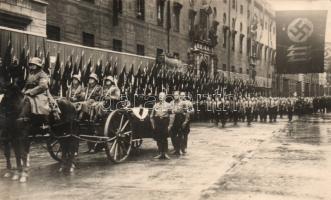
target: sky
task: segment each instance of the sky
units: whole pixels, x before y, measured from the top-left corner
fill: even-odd
[[[326,36],[325,38],[326,42],[331,42],[331,0],[267,0],[276,11],[279,10],[328,10],[327,24],[326,31]]]

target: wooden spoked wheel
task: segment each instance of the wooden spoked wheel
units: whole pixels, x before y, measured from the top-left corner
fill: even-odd
[[[47,149],[51,157],[55,160],[59,162],[61,162],[62,158],[62,150],[59,140],[53,137],[50,137],[47,141]]]
[[[108,117],[106,121],[104,131],[104,135],[110,139],[107,142],[106,148],[106,152],[108,159],[115,163],[120,163],[126,160],[130,153],[132,146],[132,134],[131,123],[129,117],[126,110],[114,110]]]

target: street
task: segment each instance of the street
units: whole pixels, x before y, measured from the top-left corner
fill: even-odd
[[[21,199],[27,200],[42,199],[62,200],[73,199],[187,199],[227,199],[232,200],[261,199],[276,200],[280,199],[301,200],[330,199],[331,193],[329,189],[331,181],[331,114],[319,114],[314,116],[295,117],[293,122],[289,123],[286,118],[280,119],[275,123],[266,123],[254,122],[249,128],[246,123],[241,123],[237,126],[228,123],[225,128],[216,127],[212,124],[206,123],[196,123],[192,125],[189,141],[188,153],[180,157],[171,156],[171,160],[154,160],[153,157],[156,153],[156,144],[152,139],[144,140],[141,148],[133,152],[128,161],[121,164],[113,164],[107,161],[105,153],[91,154],[80,153],[76,170],[73,174],[67,175],[57,172],[58,164],[53,161],[41,144],[33,144],[32,148],[30,176],[28,182],[23,184],[0,177],[0,199],[12,200]],[[5,166],[3,155],[1,155],[0,159],[1,175]]]

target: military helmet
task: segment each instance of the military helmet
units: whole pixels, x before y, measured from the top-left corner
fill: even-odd
[[[115,81],[113,77],[114,76],[107,76],[105,79],[105,81],[109,80],[113,82],[115,82]]]
[[[37,57],[34,57],[29,60],[29,64],[39,66],[37,67],[42,67],[42,60],[41,59]]]
[[[91,78],[95,80],[97,81],[95,82],[99,82],[99,78],[98,78],[97,74],[93,73],[91,75],[90,73],[89,79],[91,79]]]
[[[78,74],[76,74],[72,76],[72,79],[77,79],[80,83],[81,81],[81,76]]]

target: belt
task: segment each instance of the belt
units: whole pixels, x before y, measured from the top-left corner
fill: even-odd
[[[167,117],[159,116],[155,116],[155,118],[162,119],[169,119],[168,115]]]

